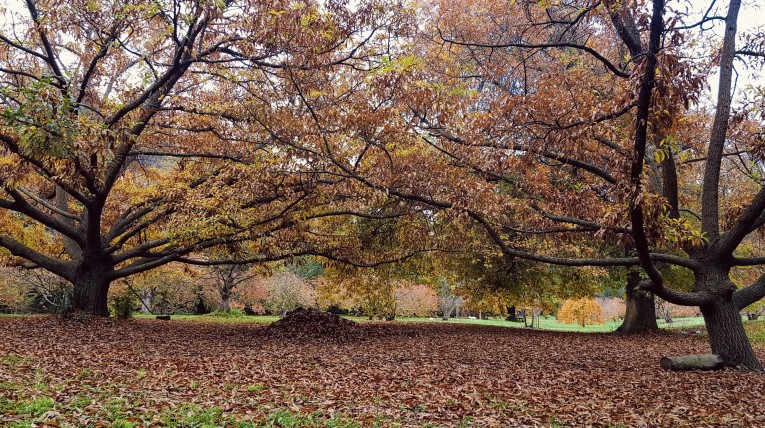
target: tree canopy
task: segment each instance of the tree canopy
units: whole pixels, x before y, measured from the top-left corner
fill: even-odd
[[[255,263],[313,254],[360,267],[374,267],[435,251],[466,253],[470,262],[453,272],[468,273],[477,266],[476,281],[517,289],[521,272],[534,272],[533,262],[579,268],[577,275],[594,275],[600,267],[639,266],[644,273],[640,288],[674,304],[701,306],[713,351],[730,364],[761,368],[745,336],[738,311],[765,296],[761,234],[765,219],[762,159],[765,112],[761,80],[765,51],[765,35],[761,29],[738,30],[742,1],[710,2],[698,11],[682,1],[626,2],[579,0],[569,2],[407,1],[318,2],[190,1],[76,2],[66,7],[55,1],[26,0],[22,8],[6,6],[0,34],[0,151],[0,246],[8,263],[47,270],[74,284],[73,308],[103,315],[111,282],[173,262],[203,265]],[[204,257],[207,250],[237,255],[232,259]],[[751,83],[738,83],[739,71],[748,73]]]

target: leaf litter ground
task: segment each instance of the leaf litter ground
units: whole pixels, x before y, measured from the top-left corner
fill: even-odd
[[[568,333],[456,324],[373,323],[358,325],[337,324],[343,333],[339,339],[330,333],[299,333],[300,326],[288,321],[272,326],[148,320],[118,321],[114,320],[64,321],[57,317],[0,318],[0,426],[241,426],[409,426],[480,427],[519,426],[765,426],[765,406],[756,394],[765,389],[765,376],[734,371],[677,373],[661,371],[658,362],[660,356],[708,352],[706,341],[697,335],[664,332],[645,336]]]

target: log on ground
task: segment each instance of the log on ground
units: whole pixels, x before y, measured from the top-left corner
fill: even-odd
[[[719,355],[713,354],[692,354],[690,355],[685,355],[666,357],[661,358],[660,363],[661,367],[666,370],[676,371],[699,370],[720,370],[726,367],[723,360]]]

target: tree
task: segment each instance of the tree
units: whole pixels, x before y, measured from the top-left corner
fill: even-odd
[[[268,290],[263,282],[256,279],[252,279],[241,283],[236,287],[233,306],[237,307],[240,306],[243,311],[249,315],[262,315],[266,313],[266,308],[269,298]]]
[[[333,183],[299,174],[299,169],[313,170],[306,157],[293,159],[288,145],[300,131],[300,124],[277,136],[272,126],[293,115],[290,87],[310,78],[311,69],[333,68],[354,58],[368,39],[356,35],[380,24],[374,6],[359,4],[356,14],[338,2],[327,3],[278,1],[267,5],[247,0],[242,2],[146,1],[129,3],[76,0],[63,7],[59,2],[27,0],[25,11],[7,10],[11,18],[0,26],[0,182],[0,220],[4,225],[0,245],[13,255],[10,262],[47,270],[73,283],[72,309],[108,316],[107,295],[111,282],[173,262],[206,263],[193,257],[195,252],[234,242],[248,241],[262,244],[251,257],[258,262],[317,252],[296,224],[328,206],[325,199],[313,199],[316,188]],[[63,249],[58,251],[24,241],[30,230],[44,230],[48,242]],[[289,215],[308,207],[312,213]],[[265,148],[283,142],[286,146]]]
[[[2,273],[2,279],[0,279],[0,304],[14,310],[26,309],[34,312],[57,313],[66,309],[71,299],[72,292],[71,287],[62,278],[45,271],[14,268],[3,268]]]
[[[633,333],[657,330],[658,326],[656,319],[656,309],[654,296],[649,291],[640,289],[640,273],[637,271],[630,271],[627,275],[626,288],[625,292],[626,302],[625,315],[622,324],[617,328],[617,332],[624,333]]]
[[[454,287],[445,279],[441,279],[439,283],[438,294],[439,310],[442,315],[442,320],[448,321],[451,316],[457,312],[462,299],[462,298],[455,293],[452,287]]]
[[[327,268],[327,280],[321,287],[324,298],[335,304],[344,304],[349,309],[353,310],[357,309],[371,320],[375,318],[382,319],[394,319],[397,312],[397,301],[395,293],[398,286],[398,279],[392,276],[392,267],[387,265],[374,268],[356,268],[352,266],[334,265]]]
[[[268,300],[266,304],[267,309],[273,314],[283,315],[289,311],[299,307],[307,308],[316,306],[316,295],[315,291],[309,284],[293,273],[285,270],[276,272],[267,279],[262,280],[265,288],[268,292]]]
[[[181,312],[194,312],[197,301],[200,273],[182,264],[172,263],[116,281],[118,286],[136,298],[139,303],[141,312],[156,314],[171,314]]]
[[[404,281],[394,290],[394,296],[396,303],[396,315],[407,317],[429,317],[434,315],[438,309],[438,296],[431,286],[423,284],[417,284]]]
[[[0,271],[0,311],[7,312],[13,312],[18,310],[23,304],[24,298],[23,299],[24,293],[22,288],[18,282],[12,279],[15,272],[10,268],[2,268]]]
[[[220,297],[220,302],[219,311],[226,313],[230,313],[231,305],[231,300],[235,293],[239,285],[254,278],[256,274],[252,269],[252,265],[224,264],[222,265],[215,265],[210,267],[210,274],[206,279],[213,283]]]
[[[604,324],[604,317],[602,309],[598,303],[591,298],[583,298],[579,299],[571,299],[564,301],[557,315],[558,320],[564,323],[573,324],[577,324],[583,327],[587,325],[600,324]]]
[[[675,12],[667,17],[663,0],[654,0],[648,9],[635,4],[607,2],[601,7],[588,1],[557,5],[471,2],[468,7],[452,7],[449,1],[431,3],[433,21],[410,51],[401,48],[390,75],[379,78],[395,84],[369,90],[407,113],[392,119],[365,141],[383,149],[378,162],[366,155],[375,168],[349,167],[328,152],[339,172],[371,187],[436,210],[454,210],[481,227],[506,257],[567,266],[641,266],[648,277],[638,287],[675,304],[700,305],[709,333],[710,347],[729,364],[762,369],[745,336],[739,310],[765,296],[763,276],[737,290],[730,276],[732,267],[763,264],[763,257],[744,257],[737,251],[765,222],[765,192],[760,179],[759,149],[762,145],[763,117],[759,103],[764,93],[758,88],[735,88],[746,93],[743,103],[733,110],[733,62],[745,61],[756,74],[761,71],[763,34],[755,32],[741,37],[745,44],[737,48],[736,24],[741,2],[731,0],[723,17],[714,14],[715,4],[700,16]],[[679,286],[666,282],[656,263],[678,266],[691,272],[692,280]],[[715,105],[710,109],[701,100],[706,80],[715,68],[720,74]],[[725,31],[717,38],[705,28],[724,22]],[[634,255],[617,256],[625,244],[634,249]],[[409,130],[409,136],[393,131],[393,123]],[[690,48],[716,59],[711,63]],[[414,51],[424,60],[411,60]]]
[[[737,127],[731,100],[733,63],[737,57],[762,57],[762,53],[736,49],[736,24],[741,2],[733,0],[728,6],[718,65],[720,76],[715,108],[707,136],[684,129],[681,118],[692,119],[694,114],[687,106],[697,101],[707,72],[703,64],[694,64],[682,60],[682,42],[693,38],[688,31],[704,25],[684,25],[664,18],[665,5],[662,0],[652,1],[650,14],[641,15],[647,24],[648,40],[642,40],[636,24],[641,11],[624,4],[607,5],[606,13],[618,38],[634,58],[642,54],[641,66],[626,72],[606,59],[608,50],[604,45],[594,52],[591,48],[562,41],[553,43],[557,49],[570,46],[606,66],[614,77],[631,77],[637,88],[624,110],[598,111],[604,114],[589,120],[593,128],[624,111],[634,111],[629,139],[629,174],[622,178],[611,175],[619,166],[604,168],[568,155],[577,153],[572,145],[568,145],[562,164],[577,166],[573,170],[564,168],[571,182],[579,181],[578,171],[583,170],[606,181],[630,183],[631,189],[626,198],[630,223],[629,232],[641,266],[650,278],[641,284],[643,288],[672,303],[701,306],[709,334],[710,345],[728,364],[741,365],[757,370],[762,369],[746,338],[738,311],[746,305],[763,297],[765,290],[760,279],[738,291],[731,281],[730,271],[733,266],[757,264],[764,261],[757,257],[745,259],[733,254],[746,237],[764,223],[765,192],[759,182],[751,193],[723,169],[726,152],[742,146],[756,147],[761,123],[749,123],[748,132]],[[669,287],[656,265],[658,261],[685,267],[693,272],[693,286],[691,292]],[[683,201],[680,197],[680,173],[686,173],[689,180],[701,178],[700,198]],[[731,199],[719,191],[722,182],[734,183],[743,205],[720,215]],[[684,150],[690,156],[700,155],[704,160],[704,172],[678,167],[678,159]],[[498,242],[508,254],[550,262],[571,263],[577,262],[535,256],[511,247],[499,237]],[[488,220],[485,215],[475,215],[488,231],[498,236],[493,219]],[[568,216],[563,223],[592,227],[590,220]],[[656,184],[645,179],[646,163],[652,164],[657,172]],[[492,48],[525,48],[517,42],[483,44]],[[700,207],[697,224],[693,215],[682,217],[683,204],[691,208]],[[582,264],[607,264],[628,263],[602,259],[578,262]],[[683,251],[688,257],[680,257],[670,252],[650,253],[658,247],[670,251]],[[577,124],[566,121],[569,125],[550,124],[552,133]],[[743,170],[750,170],[756,158],[742,159]],[[575,188],[565,191],[570,197],[579,198],[582,193]],[[613,145],[595,135],[594,140],[607,147]],[[686,151],[676,141],[687,141],[691,148]],[[702,22],[711,22],[716,19],[704,15]],[[752,40],[762,40],[763,34],[754,34]],[[594,191],[595,200],[603,198]]]
[[[603,312],[604,319],[608,321],[616,321],[624,319],[626,312],[625,301],[621,298],[615,297],[605,298],[599,297],[594,299],[599,305]]]

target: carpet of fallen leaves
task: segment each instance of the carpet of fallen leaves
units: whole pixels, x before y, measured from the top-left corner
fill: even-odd
[[[44,395],[52,400],[52,409],[37,417],[35,426],[110,426],[108,404],[121,399],[121,411],[133,426],[161,426],[164,422],[155,415],[188,405],[218,409],[219,420],[246,421],[256,427],[276,411],[341,417],[357,426],[469,426],[480,427],[511,426],[765,426],[765,406],[758,394],[765,389],[765,376],[734,371],[668,373],[659,368],[660,356],[709,352],[705,340],[697,335],[670,333],[627,337],[610,334],[580,334],[455,324],[370,323],[356,326],[363,331],[353,340],[340,341],[317,337],[279,338],[262,325],[143,320],[64,321],[57,317],[31,317],[23,318],[0,318],[0,397],[6,404],[6,413],[0,412],[0,427],[24,419],[6,403],[29,402]],[[231,425],[213,420],[204,426]]]

